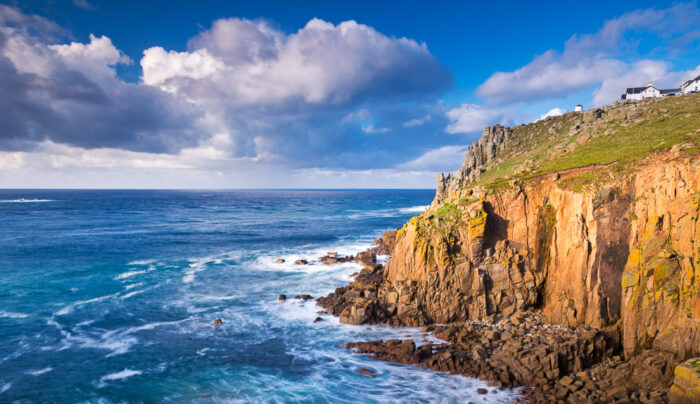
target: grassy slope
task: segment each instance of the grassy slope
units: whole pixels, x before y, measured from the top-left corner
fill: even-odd
[[[583,123],[584,113],[576,112],[513,128],[514,135],[513,140],[495,163],[491,163],[484,174],[476,183],[491,188],[505,187],[509,180],[516,179],[521,180],[540,175],[593,164],[612,164],[610,168],[601,172],[587,173],[566,180],[562,185],[579,189],[608,176],[627,171],[637,162],[656,151],[666,149],[678,143],[691,143],[691,147],[685,150],[694,153],[700,152],[700,94],[640,101],[632,105],[622,105],[605,108],[602,118]],[[519,169],[527,160],[532,160],[533,169],[523,172]],[[582,125],[581,131],[571,130],[578,125]]]

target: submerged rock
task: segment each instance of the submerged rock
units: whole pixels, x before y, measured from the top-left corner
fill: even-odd
[[[375,372],[369,369],[365,368],[359,368],[357,371],[358,373],[366,375],[371,377],[375,377],[376,376]]]

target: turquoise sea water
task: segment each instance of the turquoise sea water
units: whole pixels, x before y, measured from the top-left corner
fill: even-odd
[[[347,326],[326,315],[324,321],[314,322],[320,308],[312,301],[277,302],[278,293],[324,295],[350,281],[349,275],[360,269],[354,264],[295,266],[291,262],[298,258],[315,259],[329,250],[351,255],[368,247],[383,231],[400,226],[430,203],[434,190],[346,191],[53,191],[1,190],[0,199],[0,402],[484,402],[503,402],[510,392],[477,396],[476,388],[486,386],[480,381],[406,366],[373,361],[342,348],[346,341],[420,336],[420,329],[394,329],[382,326]],[[356,372],[362,366],[376,372],[374,379]],[[220,328],[211,324],[218,317],[225,322]],[[273,264],[279,257],[287,259],[287,264]]]

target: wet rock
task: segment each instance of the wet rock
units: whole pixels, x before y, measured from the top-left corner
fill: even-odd
[[[357,371],[358,373],[369,376],[370,377],[374,377],[376,376],[375,372],[369,369],[365,368],[359,368]]]
[[[280,258],[279,258],[275,260],[275,263],[280,264],[282,264],[286,262],[284,259]]]
[[[325,320],[321,317],[316,317],[315,321],[314,319],[314,323],[320,322]]]
[[[285,301],[287,300],[287,296],[284,294],[280,294],[278,297],[278,301]]]
[[[308,263],[309,262],[305,259],[299,259],[294,262],[295,265],[307,265]]]
[[[308,294],[301,294],[303,295],[298,295],[293,298],[296,299],[300,299],[306,301],[306,300],[310,300],[314,299],[313,296],[312,296]]]
[[[376,263],[376,253],[371,251],[364,251],[366,252],[361,252],[356,255],[355,257],[355,261],[359,263],[361,263],[367,265]]]
[[[477,388],[476,392],[479,394],[487,394],[488,392],[488,390],[484,388]]]
[[[223,324],[223,323],[222,319],[216,319],[213,323],[213,325],[218,326],[224,325]]]

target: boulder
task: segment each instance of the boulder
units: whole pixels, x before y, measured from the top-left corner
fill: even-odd
[[[309,262],[305,259],[299,259],[294,262],[294,264],[299,265],[307,265],[308,263]]]
[[[355,261],[359,263],[361,263],[367,265],[376,263],[376,252],[366,251],[365,252],[361,252],[356,255],[355,257]]]
[[[213,325],[218,326],[224,325],[223,324],[223,323],[222,319],[216,319],[213,323]]]
[[[286,301],[287,297],[285,294],[281,294],[278,296],[278,300],[281,301]]]
[[[279,258],[275,260],[275,263],[280,264],[282,264],[286,262],[284,259],[280,258]]]
[[[676,366],[674,373],[674,381],[669,392],[669,400],[671,404],[695,404],[700,403],[700,358],[692,358]]]

